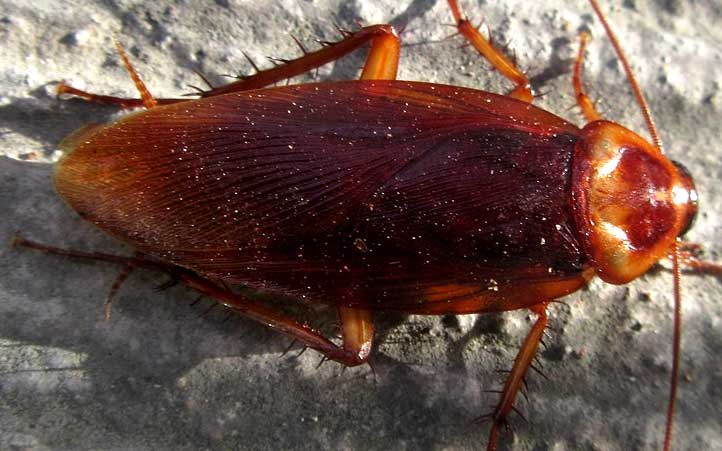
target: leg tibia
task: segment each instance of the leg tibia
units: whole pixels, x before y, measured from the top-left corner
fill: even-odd
[[[501,51],[497,49],[473,26],[471,22],[462,16],[456,0],[448,0],[451,11],[457,24],[457,28],[460,34],[464,36],[471,45],[483,56],[505,77],[514,83],[516,87],[507,95],[526,102],[532,102],[534,97],[528,77]]]
[[[393,55],[394,40],[396,44],[396,65],[398,60],[398,36],[391,25],[373,25],[361,29],[356,32],[347,34],[341,41],[330,43],[316,51],[307,53],[298,58],[269,69],[263,70],[255,74],[226,85],[206,91],[202,96],[206,97],[261,88],[304,73],[336,60],[361,47],[371,41],[377,46],[385,48],[384,56],[380,54],[378,62],[370,64],[367,61],[367,69],[376,76],[369,78],[380,78],[384,79],[395,78],[396,69],[386,62],[394,59]],[[392,72],[393,76],[389,77]]]
[[[537,320],[530,330],[521,347],[516,357],[511,371],[508,376],[498,404],[490,416],[492,422],[487,449],[492,450],[496,449],[496,444],[498,440],[499,428],[504,425],[509,414],[514,408],[514,404],[517,396],[524,384],[524,380],[536,354],[547,324],[548,319],[546,311],[547,303],[540,303],[531,308],[538,316]]]
[[[143,105],[146,109],[153,108],[157,103],[149,91],[130,61],[118,40],[115,40],[115,45],[118,53],[124,65],[135,85],[141,97]]]
[[[580,35],[580,45],[579,50],[574,67],[573,76],[573,83],[577,102],[583,113],[587,119],[590,122],[602,119],[601,115],[596,110],[593,103],[587,95],[582,82],[582,73],[584,54],[586,46],[589,40],[589,34],[583,31]]]

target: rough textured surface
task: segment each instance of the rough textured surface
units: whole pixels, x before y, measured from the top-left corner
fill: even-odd
[[[58,141],[83,124],[114,119],[116,111],[75,101],[56,102],[52,89],[61,80],[102,93],[134,95],[133,86],[119,64],[111,40],[114,33],[125,46],[154,94],[170,96],[189,91],[186,85],[201,83],[192,70],[200,70],[220,84],[221,74],[249,71],[242,49],[261,63],[265,55],[284,57],[298,54],[289,32],[311,45],[313,37],[334,38],[333,22],[351,28],[357,18],[365,23],[390,22],[405,29],[400,78],[456,84],[503,92],[509,85],[457,39],[437,42],[452,32],[446,2],[428,0],[216,2],[177,2],[87,1],[26,3],[0,0],[0,86],[0,151],[9,158],[0,158],[0,375],[0,449],[136,448],[173,449],[484,449],[487,427],[472,423],[497,397],[481,390],[498,388],[502,381],[496,369],[508,368],[531,321],[527,312],[453,318],[380,316],[374,379],[367,367],[342,372],[336,363],[315,368],[320,358],[315,352],[281,354],[289,341],[251,322],[214,311],[198,318],[210,303],[189,306],[195,294],[179,286],[157,293],[152,288],[165,280],[156,274],[136,272],[122,288],[110,323],[103,322],[102,303],[119,269],[100,263],[84,263],[9,247],[14,231],[53,245],[118,253],[130,251],[80,220],[53,192],[49,176]],[[536,450],[591,449],[658,449],[661,440],[668,385],[671,333],[671,275],[661,268],[626,286],[609,286],[597,281],[552,309],[552,333],[541,359],[549,380],[533,374],[530,379],[530,403],[520,402],[528,423],[512,418],[513,433],[504,433],[502,449]],[[693,172],[702,199],[699,218],[688,238],[705,245],[708,259],[722,261],[719,123],[722,106],[722,8],[715,0],[636,1],[605,8],[637,71],[670,154]],[[520,1],[462,2],[466,12],[489,23],[498,42],[508,41],[544,96],[537,103],[578,123],[568,72],[580,27],[590,27],[596,37],[587,53],[586,80],[604,115],[644,134],[641,118],[615,58],[587,3],[556,0],[535,9]],[[722,281],[711,276],[685,275],[683,364],[676,429],[676,449],[719,449],[722,445],[722,365]],[[363,61],[360,54],[320,70],[317,79],[353,78]],[[334,316],[318,312],[327,322]]]

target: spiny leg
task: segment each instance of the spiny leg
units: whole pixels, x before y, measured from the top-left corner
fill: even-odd
[[[207,97],[262,88],[307,72],[340,58],[370,42],[373,47],[379,48],[378,54],[392,55],[394,44],[398,47],[398,36],[391,25],[372,25],[361,29],[355,32],[344,32],[344,38],[336,42],[324,42],[321,48],[310,53],[303,49],[304,54],[300,57],[292,60],[284,60],[282,64],[258,72],[249,76],[245,76],[234,82],[198,93],[200,97]],[[96,103],[116,106],[120,108],[134,108],[144,106],[144,99],[126,98],[93,94],[61,83],[57,89],[59,95],[72,95]],[[365,79],[386,79],[395,78],[396,69],[385,63],[386,57],[381,57],[376,61],[367,60],[367,66],[385,68],[389,73],[376,73],[371,77],[361,77]],[[154,100],[160,105],[176,103],[191,100],[186,98],[162,98]],[[398,61],[398,48],[396,52],[396,64]],[[393,77],[389,76],[392,70]]]
[[[456,22],[458,32],[465,37],[468,42],[483,56],[491,63],[498,72],[515,84],[515,88],[507,95],[529,103],[533,101],[534,97],[534,93],[531,87],[528,77],[518,68],[514,62],[510,59],[500,50],[494,47],[479,31],[468,19],[462,16],[456,0],[448,0],[450,8]]]
[[[363,334],[369,333],[373,334],[373,328],[370,316],[361,315],[355,316],[353,312],[346,312],[339,310],[344,343],[340,346],[323,336],[321,332],[316,330],[311,327],[285,315],[275,309],[264,306],[241,295],[235,293],[195,273],[188,271],[184,271],[173,275],[183,284],[213,299],[220,304],[239,314],[281,333],[323,354],[326,358],[340,363],[347,366],[356,366],[366,362],[371,350],[372,339]]]
[[[548,321],[546,310],[548,303],[544,301],[529,308],[536,313],[538,317],[525,339],[515,359],[514,364],[507,378],[500,398],[495,408],[488,416],[492,422],[487,447],[487,451],[495,450],[498,442],[499,428],[505,425],[508,415],[515,410],[514,405],[517,395],[524,387],[526,375],[534,360]]]
[[[305,73],[342,57],[370,42],[372,46],[361,79],[392,79],[396,77],[396,69],[398,62],[398,50],[399,40],[398,35],[392,26],[383,24],[365,27],[355,32],[344,32],[344,40],[332,43],[325,43],[324,47],[312,52],[306,53],[297,59],[286,61],[282,64],[275,67],[259,71],[257,73],[226,85],[206,91],[200,96],[205,97],[262,88],[292,77]],[[394,45],[396,54],[394,58]]]
[[[327,358],[349,366],[361,365],[367,361],[371,348],[373,328],[371,315],[359,310],[340,308],[339,312],[344,341],[344,345],[340,346],[326,338],[318,331],[287,316],[274,309],[262,305],[230,290],[222,283],[215,282],[189,270],[170,264],[148,259],[142,256],[126,257],[102,253],[76,251],[49,246],[25,239],[17,234],[13,245],[39,250],[45,253],[89,260],[100,261],[163,272],[203,295],[210,297],[218,303],[239,314],[288,336],[321,353]]]
[[[578,54],[575,63],[573,73],[573,83],[577,102],[587,120],[590,122],[603,119],[601,115],[596,110],[593,103],[588,96],[584,88],[582,81],[583,60],[586,47],[590,38],[589,34],[586,32],[582,32],[579,37],[580,39],[580,44]]]

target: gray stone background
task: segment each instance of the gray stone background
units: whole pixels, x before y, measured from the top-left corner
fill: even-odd
[[[113,34],[123,43],[155,96],[171,96],[189,91],[186,85],[201,83],[192,70],[200,70],[220,84],[224,74],[250,71],[242,49],[266,66],[265,55],[287,57],[299,54],[289,32],[313,47],[313,38],[336,39],[333,24],[390,22],[405,29],[399,77],[505,92],[510,86],[458,39],[444,40],[453,30],[445,2],[430,0],[297,0],[254,2],[236,0],[152,2],[95,0],[22,2],[2,0],[0,8],[0,166],[0,449],[57,449],[468,450],[485,448],[487,427],[472,423],[497,397],[481,390],[499,388],[503,380],[496,370],[508,368],[532,320],[526,312],[460,317],[379,316],[374,378],[368,367],[346,370],[331,362],[315,369],[321,357],[314,352],[281,354],[290,341],[245,319],[229,319],[218,309],[202,315],[210,303],[191,304],[196,295],[180,286],[156,293],[163,276],[137,271],[120,290],[111,321],[104,323],[102,303],[119,269],[102,263],[85,263],[10,247],[14,232],[54,245],[124,254],[130,251],[82,221],[55,195],[49,179],[58,141],[81,125],[119,117],[115,109],[54,99],[54,87],[60,79],[100,93],[135,95],[132,84],[119,62],[112,44]],[[530,376],[530,403],[519,402],[528,422],[512,418],[513,433],[504,433],[502,449],[537,450],[659,449],[662,436],[671,352],[671,275],[664,264],[627,286],[610,286],[597,281],[552,309],[552,338],[541,358],[549,378]],[[695,176],[701,199],[700,215],[689,239],[704,244],[707,259],[722,261],[720,110],[722,106],[722,5],[716,0],[603,1],[645,91],[671,157],[684,163]],[[489,24],[497,41],[508,41],[539,91],[546,93],[537,104],[581,125],[582,119],[574,105],[569,72],[580,28],[589,27],[594,35],[586,62],[586,80],[604,115],[646,136],[640,114],[608,42],[586,2],[557,0],[545,2],[464,0],[461,5],[468,14]],[[720,449],[722,445],[722,331],[722,281],[712,276],[684,275],[683,369],[676,428],[676,449]],[[355,77],[363,60],[362,52],[294,82]],[[321,309],[313,315],[332,322],[333,316]]]

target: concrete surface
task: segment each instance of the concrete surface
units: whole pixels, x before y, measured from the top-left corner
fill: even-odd
[[[0,449],[478,450],[485,447],[487,427],[472,423],[497,397],[481,390],[500,388],[498,369],[508,368],[531,321],[527,312],[454,318],[379,316],[379,345],[373,355],[375,378],[367,367],[345,371],[332,362],[315,369],[321,357],[314,352],[281,354],[290,341],[246,320],[226,317],[219,309],[202,316],[210,302],[190,306],[196,295],[182,287],[153,291],[165,278],[153,273],[135,272],[121,289],[110,323],[103,322],[103,301],[119,269],[102,263],[85,263],[9,247],[14,232],[58,246],[123,254],[131,251],[80,220],[54,193],[49,178],[59,140],[85,123],[112,120],[116,111],[75,101],[56,102],[52,89],[61,80],[102,93],[135,95],[112,47],[113,34],[124,44],[154,94],[170,96],[189,91],[186,85],[201,83],[192,70],[201,70],[219,84],[223,74],[249,71],[242,49],[266,66],[265,55],[286,57],[298,54],[289,32],[311,45],[313,37],[334,38],[333,22],[352,28],[356,18],[364,23],[390,22],[406,29],[400,78],[457,84],[504,93],[509,85],[457,39],[438,42],[453,31],[445,2],[429,0],[310,1],[252,2],[238,0],[151,2],[118,1],[22,2],[4,0],[0,2],[0,151],[8,158],[0,158],[0,412]],[[597,281],[553,308],[550,347],[541,357],[549,379],[530,376],[530,403],[519,403],[529,423],[513,417],[513,432],[502,435],[502,450],[643,450],[660,448],[667,397],[671,341],[671,275],[659,268],[627,286],[610,286]],[[722,106],[722,7],[717,0],[631,0],[603,5],[633,62],[670,154],[693,172],[701,197],[700,217],[688,238],[705,245],[707,259],[722,261],[720,110]],[[574,108],[569,70],[579,28],[590,27],[596,37],[587,53],[586,80],[605,115],[645,135],[642,120],[614,56],[587,3],[556,0],[534,8],[523,0],[468,2],[461,3],[470,16],[487,20],[498,42],[508,41],[544,96],[538,104],[578,123],[583,121]],[[711,276],[684,275],[683,363],[675,437],[676,449],[722,449],[722,281]],[[319,80],[354,77],[364,58],[360,54],[319,71]],[[321,311],[314,314],[329,322],[334,317]]]

